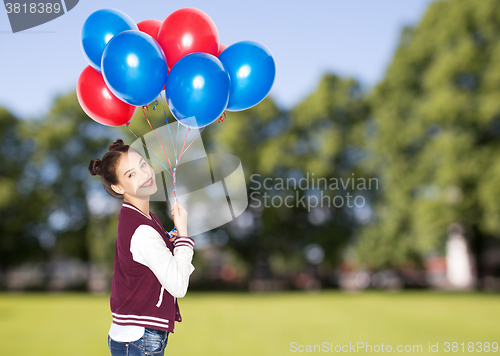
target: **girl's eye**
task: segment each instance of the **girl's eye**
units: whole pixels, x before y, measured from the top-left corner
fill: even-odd
[[[130,173],[128,177],[130,177],[128,178],[132,177],[132,174],[136,174],[133,172],[131,173]],[[144,162],[141,167],[144,167],[146,164],[146,162]]]

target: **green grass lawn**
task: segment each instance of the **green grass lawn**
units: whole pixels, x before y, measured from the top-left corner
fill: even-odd
[[[428,345],[438,343],[440,354],[482,354],[486,352],[467,352],[467,342],[500,342],[500,295],[483,293],[451,293],[422,291],[346,293],[339,291],[324,291],[314,294],[291,292],[272,294],[202,293],[188,292],[187,296],[179,301],[183,322],[176,324],[175,333],[170,335],[165,355],[288,355],[309,352],[299,352],[298,345],[339,345],[352,345],[358,342],[384,346],[391,345],[394,353],[398,345],[423,345],[422,352],[402,352],[406,354],[437,354],[428,352]],[[108,296],[96,296],[83,294],[0,294],[0,355],[50,355],[91,356],[108,355],[107,334],[111,321]],[[444,352],[445,342],[465,343],[466,353],[461,351],[462,346],[455,352]],[[295,353],[289,344],[294,342],[297,348]],[[500,354],[491,350],[488,354]],[[357,353],[366,353],[361,348]],[[344,353],[350,351],[344,346]]]

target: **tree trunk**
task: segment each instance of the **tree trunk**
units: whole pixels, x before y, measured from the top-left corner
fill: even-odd
[[[485,275],[485,268],[483,258],[483,254],[485,242],[485,236],[480,231],[477,225],[474,225],[472,229],[472,234],[471,238],[469,242],[474,258],[475,267],[475,271],[477,283],[476,288],[479,290],[483,290],[484,286],[483,284]]]

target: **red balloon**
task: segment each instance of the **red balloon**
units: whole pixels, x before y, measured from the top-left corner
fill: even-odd
[[[158,40],[158,32],[163,21],[152,19],[149,20],[145,20],[138,23],[137,24],[139,30],[143,32],[148,34],[156,40]]]
[[[89,65],[83,70],[78,79],[76,88],[78,100],[83,110],[95,121],[107,126],[119,126],[124,124],[128,124],[135,111],[135,106],[125,103],[112,94],[106,85],[104,80],[101,74],[95,70]]]
[[[219,43],[217,58],[228,46],[221,43]]]
[[[170,70],[179,59],[188,54],[196,52],[204,52],[217,56],[219,48],[219,37],[217,29],[214,22],[207,14],[200,10],[195,8],[182,8],[172,13],[163,21],[158,34],[158,42],[163,49],[167,60],[168,69]]]

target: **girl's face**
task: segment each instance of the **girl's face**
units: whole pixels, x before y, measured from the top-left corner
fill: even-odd
[[[129,196],[142,198],[146,198],[157,192],[157,188],[154,170],[147,163],[135,150],[129,150],[129,152],[122,155],[119,162],[116,172],[119,184],[111,186],[115,191],[121,194],[126,198]]]

